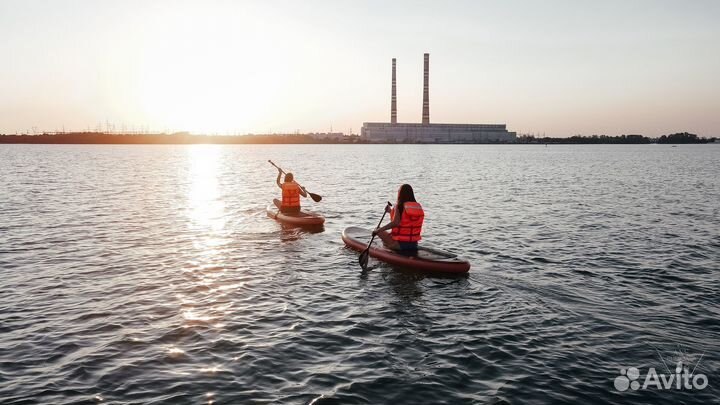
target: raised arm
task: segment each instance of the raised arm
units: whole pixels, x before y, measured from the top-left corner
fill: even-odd
[[[397,211],[396,212],[396,214],[392,221],[385,225],[376,229],[376,232],[384,231],[390,229],[394,228],[400,225],[401,215],[398,215]],[[391,208],[388,206],[386,206],[386,213],[387,211],[388,213]],[[396,210],[398,210],[399,208],[396,207]]]
[[[276,181],[277,186],[282,189],[282,185],[280,180],[281,180],[282,173],[281,169],[278,168],[278,175]]]

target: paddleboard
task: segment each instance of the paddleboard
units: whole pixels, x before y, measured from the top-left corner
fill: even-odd
[[[383,246],[382,241],[376,237],[369,251],[370,256],[382,261],[390,264],[414,269],[434,272],[455,273],[464,273],[468,272],[471,266],[468,261],[452,253],[431,247],[423,242],[420,243],[417,251],[411,252],[400,252],[394,251]],[[342,239],[348,247],[361,252],[365,250],[371,238],[371,231],[369,230],[357,227],[347,227],[342,234]]]
[[[310,213],[301,211],[298,213],[283,213],[273,204],[271,204],[266,207],[267,216],[285,224],[300,226],[320,226],[324,224],[325,218],[318,214]]]

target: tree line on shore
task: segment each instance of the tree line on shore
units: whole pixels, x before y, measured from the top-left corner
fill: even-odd
[[[691,144],[716,142],[717,138],[712,138],[698,137],[698,135],[685,132],[663,135],[657,138],[651,138],[640,135],[622,135],[618,136],[598,135],[587,136],[577,135],[566,138],[548,137],[536,137],[532,135],[524,135],[518,136],[517,141],[519,143],[572,144],[648,144],[652,143],[667,144]]]

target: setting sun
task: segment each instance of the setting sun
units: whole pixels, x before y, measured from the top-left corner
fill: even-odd
[[[241,14],[212,11],[202,8],[189,13],[179,8],[168,15],[153,28],[154,33],[142,47],[142,53],[137,67],[140,80],[140,98],[143,111],[155,127],[202,133],[246,132],[262,123],[258,119],[262,112],[273,108],[273,100],[282,92],[287,70],[281,69],[275,58],[272,45],[267,40],[259,40],[246,30],[257,22],[249,12]],[[264,69],[257,69],[257,61],[268,61]],[[213,20],[212,24],[198,25],[196,19],[203,21]]]

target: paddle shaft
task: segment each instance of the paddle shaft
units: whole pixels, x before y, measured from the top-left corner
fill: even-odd
[[[281,173],[285,174],[284,170],[276,165],[275,163],[270,160],[268,160],[269,163],[275,167],[280,170]]]
[[[377,234],[373,234],[369,243],[368,244],[367,248],[361,253],[359,261],[364,271],[367,261],[367,256],[369,256],[369,250],[373,242],[376,235]],[[375,228],[379,228],[382,223],[387,212],[387,210],[385,209],[378,224]],[[388,206],[392,207],[392,203],[388,202],[386,207]]]

